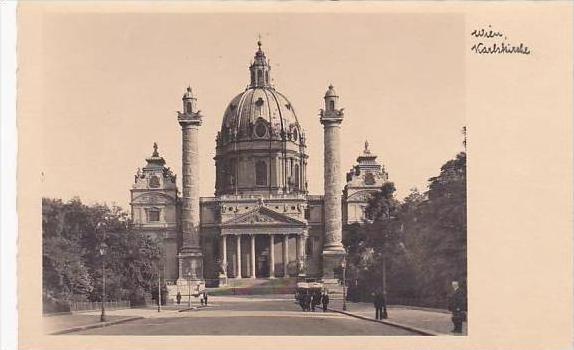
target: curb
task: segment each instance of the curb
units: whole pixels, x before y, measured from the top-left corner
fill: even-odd
[[[49,333],[49,335],[59,335],[71,333],[85,330],[97,328],[101,328],[122,323],[143,319],[145,317],[138,316],[136,317],[131,317],[124,319],[113,321],[104,322],[75,327],[70,328]]]
[[[177,312],[183,312],[192,311],[205,308],[211,307],[211,305],[206,305],[208,306],[197,306],[189,308],[188,308],[177,310]]]
[[[381,323],[410,331],[426,336],[441,336],[447,334],[440,333],[425,329],[415,327],[391,321],[381,320],[377,320],[363,316],[355,314],[345,311],[328,308],[329,311],[331,311],[347,315],[353,317],[373,322]]]

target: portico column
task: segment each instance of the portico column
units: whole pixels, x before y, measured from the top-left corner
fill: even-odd
[[[305,251],[307,235],[305,234],[300,234],[302,235],[297,235],[297,251],[298,273],[300,276],[306,274],[306,264]]]
[[[224,275],[227,275],[227,250],[226,235],[222,235],[221,239],[222,245],[222,258],[221,256],[222,266],[224,271],[223,272]]]
[[[270,236],[270,247],[269,245],[270,251],[270,255],[269,253],[270,259],[270,264],[269,269],[270,273],[269,277],[271,278],[275,278],[275,273],[274,268],[275,264],[274,253],[274,236],[272,233]]]
[[[241,273],[241,235],[236,235],[236,237],[237,245],[236,243],[237,249],[237,253],[236,251],[237,257],[237,272],[235,277],[239,279],[241,279],[242,278]]]
[[[256,278],[255,267],[255,262],[256,264],[255,257],[255,236],[253,233],[251,236],[251,278],[255,279]]]
[[[283,236],[283,269],[284,277],[289,277],[288,274],[288,235],[286,234],[284,235]]]

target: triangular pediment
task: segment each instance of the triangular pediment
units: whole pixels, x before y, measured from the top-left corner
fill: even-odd
[[[266,207],[261,206],[248,212],[232,218],[222,223],[222,226],[233,226],[240,225],[238,226],[249,225],[249,226],[256,225],[289,225],[306,226],[305,222],[277,212]]]

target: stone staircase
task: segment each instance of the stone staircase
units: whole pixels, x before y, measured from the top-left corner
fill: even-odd
[[[216,288],[207,288],[209,294],[214,295],[251,295],[274,294],[294,294],[296,289],[297,278],[293,277],[293,278],[260,279],[242,278],[244,279],[229,279],[227,285]]]

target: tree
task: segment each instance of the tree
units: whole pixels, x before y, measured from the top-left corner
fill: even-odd
[[[422,274],[422,281],[428,298],[435,300],[444,299],[450,290],[450,282],[454,280],[466,281],[467,273],[467,217],[466,212],[467,208],[466,201],[466,153],[460,152],[455,159],[449,161],[442,166],[439,176],[429,179],[428,199],[420,207],[420,216],[424,224],[419,227],[421,239],[425,246],[423,257],[427,263]]]
[[[154,271],[154,263],[161,255],[159,243],[130,229],[128,214],[119,207],[97,204],[89,206],[82,203],[77,197],[64,204],[60,199],[43,198],[42,202],[43,246],[43,282],[45,299],[68,301],[75,299],[101,300],[102,288],[102,257],[99,253],[99,245],[104,241],[109,248],[105,257],[106,275],[106,296],[108,300],[130,299],[136,304],[144,301],[144,295],[152,290]]]
[[[386,267],[386,289],[391,301],[397,298],[413,298],[423,305],[443,307],[446,303],[451,280],[466,281],[466,154],[462,152],[442,166],[438,176],[430,178],[427,192],[421,193],[415,188],[401,203],[394,198],[395,187],[393,183],[385,183],[379,192],[372,196],[365,211],[367,219],[363,225],[353,225],[346,227],[342,241],[347,248],[350,272],[355,274],[358,284],[354,290],[364,299],[369,289],[379,288],[382,284],[383,263]]]

